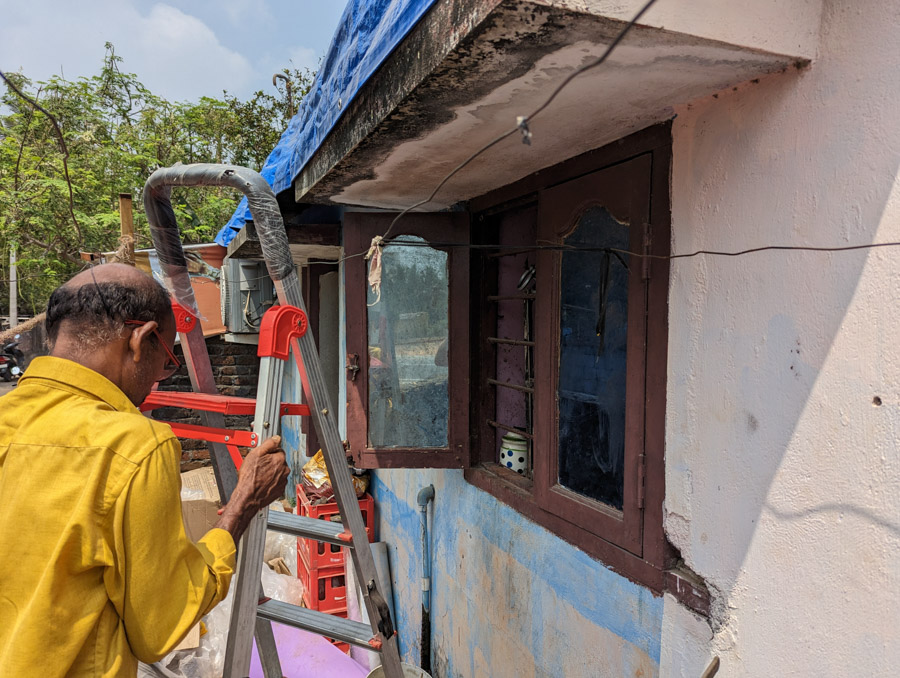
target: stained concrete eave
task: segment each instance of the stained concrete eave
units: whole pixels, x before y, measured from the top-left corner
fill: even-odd
[[[564,0],[439,0],[362,89],[333,130],[295,180],[295,199],[308,203],[331,203],[401,210],[429,195],[442,178],[474,151],[517,123],[517,117],[534,111],[569,73],[600,55],[623,27],[621,6],[603,14],[606,3]],[[793,54],[774,54],[755,45],[739,45],[708,37],[718,31],[705,23],[696,35],[655,25],[649,12],[646,25],[637,25],[603,65],[577,76],[531,124],[532,145],[524,145],[518,133],[498,144],[455,176],[424,209],[439,210],[511,183],[534,172],[671,117],[673,107],[772,72],[806,65],[806,47]],[[734,21],[749,25],[761,18],[751,15],[749,5],[721,0],[732,7],[730,23],[718,17],[722,35],[737,40]],[[799,34],[807,17],[795,18]],[[753,42],[753,30],[748,30],[744,42]]]

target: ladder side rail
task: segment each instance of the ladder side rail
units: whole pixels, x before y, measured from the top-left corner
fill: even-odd
[[[331,404],[312,333],[308,332],[292,341],[292,348],[301,358],[297,362],[306,399],[317,434],[323,443],[323,455],[344,526],[351,531],[353,547],[352,561],[357,578],[362,586],[363,598],[370,620],[385,620],[379,627],[382,637],[382,662],[387,678],[399,678],[403,675],[397,638],[388,608],[381,593],[382,587],[379,581],[364,524],[348,468],[345,451],[337,428],[337,415]],[[274,283],[281,303],[296,306],[306,313],[297,276],[293,273]]]
[[[212,394],[218,393],[207,348],[200,323],[196,322],[188,333],[179,334],[181,344],[193,391]],[[228,502],[237,483],[237,469],[225,444],[211,441],[207,445],[209,450],[217,485],[223,504]],[[203,426],[218,428],[224,428],[226,423],[224,414],[200,411],[199,416]]]
[[[262,592],[261,581],[269,508],[264,506],[251,522],[242,538],[238,554],[237,571],[232,583],[234,599],[227,641],[223,677],[228,678],[242,678],[249,675],[254,630],[257,638],[259,654],[266,678],[281,678],[282,674],[270,622],[257,618],[256,608]],[[259,381],[253,430],[258,439],[262,440],[279,433],[281,394],[285,362],[273,357],[263,357],[260,361]]]
[[[199,321],[187,334],[179,334],[192,387],[195,392],[215,394],[218,392],[201,327]],[[225,443],[209,441],[208,446],[216,480],[222,502],[227,504],[237,483],[237,470]],[[216,412],[199,411],[202,426],[223,429],[227,426],[224,414]]]

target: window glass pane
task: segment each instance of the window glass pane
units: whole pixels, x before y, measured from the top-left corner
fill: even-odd
[[[558,394],[559,418],[559,482],[578,493],[621,509],[624,491],[625,411],[628,281],[627,257],[613,252],[567,250],[562,253],[560,289],[560,356]],[[565,241],[566,245],[587,248],[613,248],[628,250],[630,229],[601,207],[584,212],[574,232]]]
[[[373,448],[421,447],[426,448],[442,448],[448,446],[448,281],[448,253],[424,246],[425,241],[418,237],[404,236],[393,239],[422,245],[391,245],[384,248],[380,299],[370,289],[367,298],[368,348],[369,352],[368,389],[369,396],[368,443]]]

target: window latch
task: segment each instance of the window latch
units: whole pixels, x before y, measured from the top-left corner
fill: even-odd
[[[350,381],[355,381],[357,374],[360,370],[359,363],[359,355],[356,353],[347,353],[347,363],[345,367],[349,375]]]

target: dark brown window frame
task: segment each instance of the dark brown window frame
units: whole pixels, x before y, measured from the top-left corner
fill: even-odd
[[[355,465],[361,468],[466,468],[469,464],[469,415],[468,392],[469,357],[466,349],[469,341],[469,314],[467,302],[469,295],[469,257],[466,248],[435,246],[433,248],[448,253],[449,294],[448,301],[448,390],[449,402],[448,425],[448,446],[444,448],[371,448],[368,444],[368,383],[366,291],[367,263],[362,256],[347,258],[345,266],[347,358],[359,371],[347,370],[347,429],[350,448],[349,453]],[[430,242],[461,242],[467,239],[469,231],[469,215],[462,212],[446,213],[413,213],[405,215],[392,230],[391,236],[410,235],[420,237]],[[350,212],[344,215],[345,256],[367,252],[373,237],[386,233],[396,213]]]
[[[345,271],[347,314],[347,351],[357,354],[358,372],[347,371],[349,453],[356,465],[369,468],[463,468],[465,479],[623,575],[658,594],[666,591],[697,612],[709,614],[710,597],[702,582],[679,566],[677,551],[666,541],[663,526],[666,384],[667,378],[669,261],[665,258],[644,260],[642,275],[648,275],[646,313],[647,323],[643,397],[644,418],[641,480],[643,484],[639,532],[618,543],[584,526],[598,513],[598,504],[551,487],[552,465],[537,462],[534,475],[543,474],[545,490],[532,480],[500,466],[495,459],[496,429],[487,424],[494,400],[480,378],[489,373],[492,356],[485,340],[487,326],[496,327],[496,307],[486,309],[482,303],[491,293],[483,263],[488,259],[480,249],[435,247],[450,253],[449,448],[441,450],[395,449],[371,450],[366,446],[367,392],[354,382],[368,383],[367,361],[359,355],[365,347],[365,309],[366,267],[361,255],[347,260]],[[664,258],[670,253],[671,226],[670,219],[671,124],[665,122],[528,176],[519,181],[469,201],[468,213],[408,214],[395,234],[407,233],[431,240],[489,245],[498,242],[490,224],[500,214],[518,209],[537,209],[541,192],[646,155],[651,159],[649,212],[647,220],[653,237],[643,247],[644,252]],[[344,219],[345,256],[352,256],[368,250],[372,236],[384,233],[395,215],[384,213],[346,213]],[[551,506],[546,497],[554,493],[574,504],[587,504],[587,513],[567,513],[568,507]],[[607,509],[610,518],[616,519],[616,509]]]
[[[632,521],[622,539],[609,538],[622,514],[571,494],[552,483],[556,427],[544,426],[542,435],[536,428],[534,482],[500,466],[494,459],[494,430],[484,423],[491,415],[491,397],[479,384],[479,375],[489,374],[488,353],[482,339],[489,333],[480,324],[492,322],[490,311],[485,312],[477,301],[492,293],[483,258],[473,254],[472,353],[474,357],[472,385],[473,419],[472,466],[464,471],[467,480],[629,578],[658,592],[671,588],[672,575],[665,575],[675,556],[663,532],[664,465],[668,289],[668,259],[653,259],[642,273],[648,274],[645,366],[640,375],[633,375],[629,360],[629,380],[638,376],[644,378],[642,397],[643,421],[642,472],[643,492],[638,527]],[[669,124],[652,127],[609,145],[541,171],[470,202],[474,218],[473,240],[491,241],[490,227],[479,233],[479,224],[489,226],[492,218],[510,209],[540,204],[540,194],[646,155],[650,160],[650,203],[648,219],[653,237],[646,246],[647,253],[662,256],[669,255],[670,239],[669,179],[671,160],[671,135]],[[536,391],[536,411],[555,411],[555,373],[550,387],[546,386],[547,375],[537,375],[536,382],[545,381],[545,387]],[[537,336],[538,350],[547,352],[537,364],[554,364],[556,342]],[[545,271],[558,260],[558,252],[543,251],[537,256]],[[606,531],[591,523],[606,512]],[[556,331],[558,321],[553,319],[543,331]],[[558,308],[544,299],[544,310]]]

